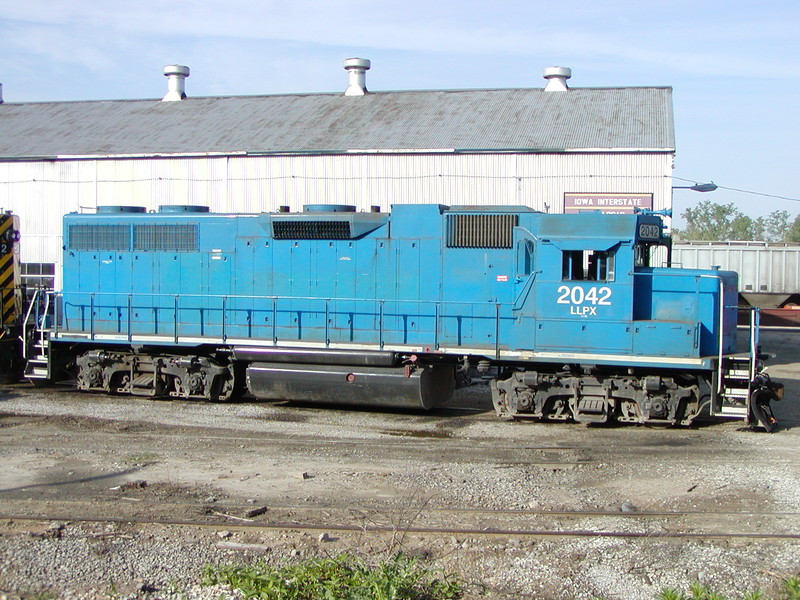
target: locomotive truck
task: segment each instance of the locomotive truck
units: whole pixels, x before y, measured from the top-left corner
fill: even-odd
[[[64,216],[63,290],[38,291],[25,318],[27,374],[34,381],[71,379],[81,390],[148,396],[223,401],[247,392],[257,398],[429,409],[450,399],[456,384],[476,375],[490,384],[495,411],[502,417],[679,425],[691,423],[707,407],[712,416],[743,418],[771,429],[774,421],[768,404],[782,395],[782,385],[767,380],[759,353],[757,311],[753,312],[746,351],[737,351],[737,276],[734,272],[660,267],[671,245],[660,215],[544,214],[525,207],[451,207],[435,205],[395,205],[390,212],[358,212],[348,205],[309,205],[298,213],[216,214],[201,206],[163,206],[157,213],[130,206],[101,206],[96,213]]]

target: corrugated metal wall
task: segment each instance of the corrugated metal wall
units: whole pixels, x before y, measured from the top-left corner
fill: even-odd
[[[217,212],[250,212],[273,211],[285,204],[298,211],[305,204],[325,203],[352,204],[365,211],[375,204],[386,212],[393,203],[435,203],[449,205],[524,205],[547,212],[562,212],[565,192],[653,193],[655,210],[671,208],[672,153],[454,154],[445,152],[424,154],[373,154],[286,156],[224,156],[189,158],[93,159],[0,163],[0,207],[21,216],[23,263],[61,263],[61,215],[72,211],[93,211],[99,205],[138,205],[154,210],[163,204],[202,204]]]

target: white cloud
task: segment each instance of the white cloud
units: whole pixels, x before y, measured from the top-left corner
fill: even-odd
[[[686,174],[746,189],[763,190],[763,172],[783,173],[783,184],[770,182],[771,192],[792,196],[795,187],[794,164],[799,136],[793,107],[800,92],[800,70],[795,26],[800,20],[800,4],[795,0],[726,0],[723,4],[694,0],[558,0],[461,0],[457,3],[415,0],[0,0],[0,67],[7,101],[139,97],[161,97],[165,88],[160,66],[173,63],[188,64],[193,72],[186,89],[190,96],[342,90],[346,79],[340,61],[353,54],[374,60],[367,84],[372,89],[468,87],[541,85],[541,68],[554,63],[574,67],[573,85],[675,85],[678,164]]]
[[[42,25],[21,25],[4,30],[4,45],[8,45],[12,52],[5,52],[5,61],[10,61],[14,56],[29,55],[35,55],[51,63],[68,64],[78,64],[95,71],[106,70],[114,66],[109,54],[103,48],[105,43],[102,37],[97,37],[88,40],[84,37],[52,26]]]
[[[139,0],[135,2],[97,2],[93,0],[28,0],[24,2],[1,0],[3,18],[17,21],[9,41],[18,52],[29,52],[55,61],[79,63],[90,69],[104,68],[110,54],[126,50],[119,40],[136,36],[141,44],[156,39],[161,47],[189,45],[192,40],[229,41],[228,52],[235,52],[237,40],[254,44],[278,41],[343,48],[352,47],[390,51],[459,53],[470,55],[557,57],[574,64],[583,61],[608,64],[607,70],[619,71],[618,63],[630,63],[670,73],[679,72],[700,76],[755,76],[778,79],[796,78],[800,72],[797,56],[788,59],[780,37],[793,34],[786,18],[779,19],[763,10],[750,15],[704,13],[689,1],[637,3],[621,0],[600,6],[574,0],[559,3],[468,0],[457,4],[419,1],[313,0],[274,1],[246,0]]]

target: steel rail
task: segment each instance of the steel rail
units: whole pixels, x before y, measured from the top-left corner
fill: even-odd
[[[411,506],[403,507],[403,510],[422,516],[429,513],[466,514],[494,514],[507,516],[548,517],[608,517],[632,519],[641,517],[652,518],[693,517],[708,516],[800,518],[799,511],[722,511],[682,510],[656,511],[638,510],[630,512],[623,512],[619,510],[569,510],[509,509],[441,507],[427,505],[422,508]],[[215,506],[221,509],[246,511],[253,508],[255,504],[184,502],[164,502],[128,497],[108,497],[89,500],[10,500],[10,502],[24,502],[28,507],[32,504],[86,505],[117,505],[121,502],[131,502],[130,506],[165,507],[192,509]],[[401,509],[382,506],[360,505],[349,502],[345,507],[326,504],[269,504],[268,511],[273,513],[280,511],[291,512],[332,511],[397,512]]]
[[[732,532],[709,532],[681,531],[659,532],[570,529],[557,530],[551,529],[524,529],[441,527],[395,526],[371,524],[358,525],[339,523],[256,522],[229,521],[215,522],[180,519],[161,519],[129,517],[69,517],[54,515],[27,516],[23,514],[0,513],[0,520],[43,522],[64,521],[87,523],[126,523],[143,525],[182,526],[230,530],[235,529],[289,530],[339,532],[379,533],[431,535],[459,535],[481,537],[575,538],[668,539],[736,539],[759,540],[800,540],[800,533]]]

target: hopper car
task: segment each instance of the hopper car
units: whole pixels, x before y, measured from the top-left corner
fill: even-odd
[[[772,429],[770,402],[782,396],[782,386],[767,379],[759,352],[757,310],[747,331],[746,349],[737,348],[737,274],[731,271],[654,267],[671,246],[659,214],[544,214],[525,207],[449,207],[441,205],[395,205],[390,212],[356,212],[352,205],[307,205],[302,212],[220,215],[200,206],[163,206],[157,213],[130,206],[101,206],[95,214],[68,214],[63,219],[63,288],[59,291],[37,290],[24,318],[26,374],[33,382],[71,380],[80,390],[159,397],[222,401],[247,393],[257,398],[429,409],[450,400],[456,386],[476,377],[490,384],[495,411],[503,418],[688,425],[706,409],[712,416],[741,418]]]

